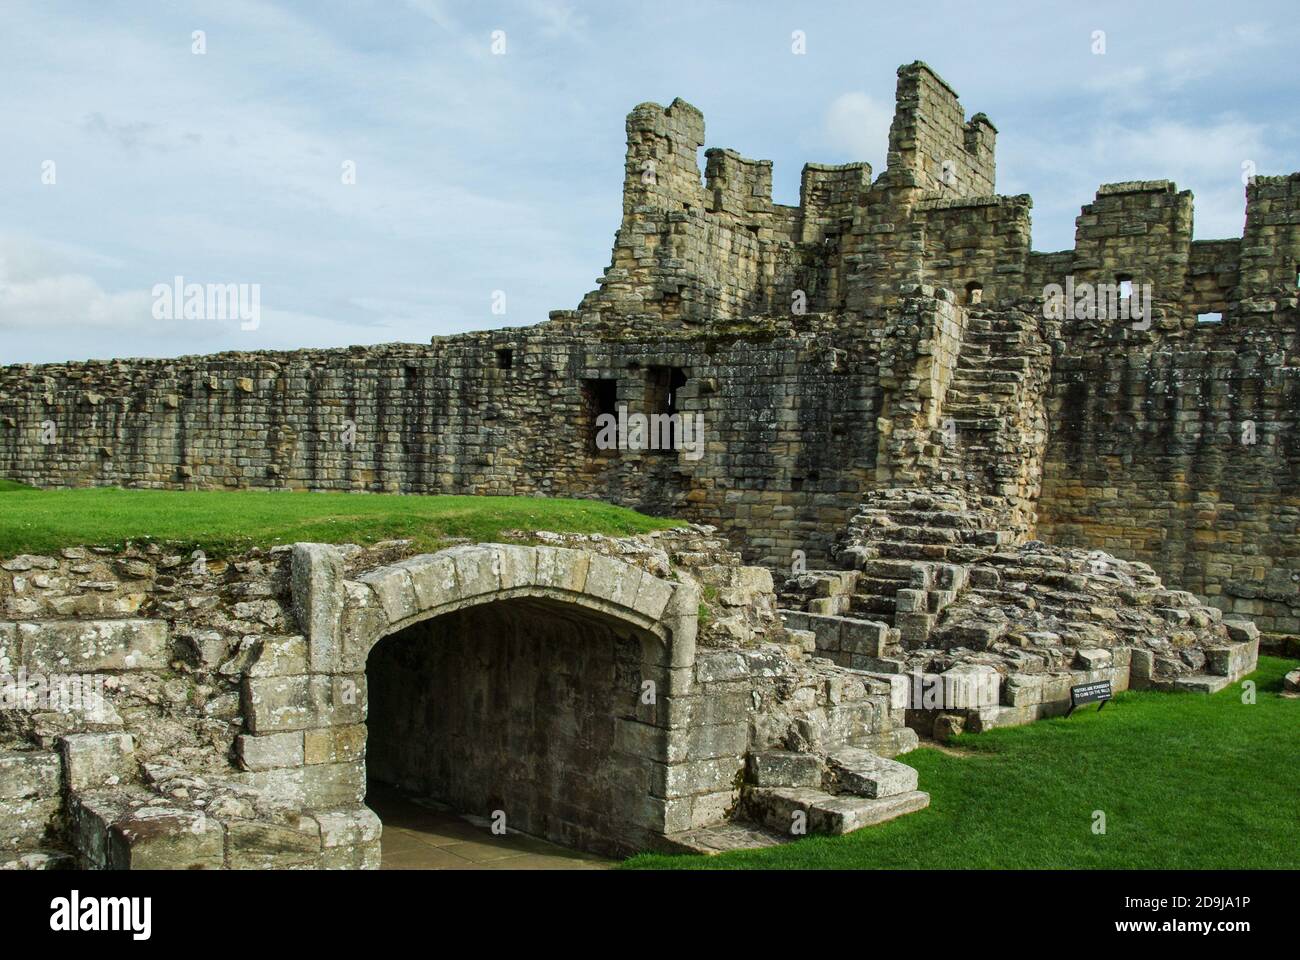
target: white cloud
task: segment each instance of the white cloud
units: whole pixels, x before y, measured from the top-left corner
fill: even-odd
[[[1040,189],[1035,199],[1036,223],[1047,213],[1052,229],[1036,228],[1036,249],[1063,249],[1073,245],[1073,228],[1065,215],[1092,200],[1100,184],[1133,180],[1172,180],[1180,190],[1191,189],[1194,195],[1194,234],[1196,239],[1224,239],[1242,236],[1245,207],[1245,188],[1241,178],[1243,161],[1254,160],[1260,174],[1282,172],[1274,165],[1268,126],[1229,115],[1194,123],[1161,117],[1144,123],[1128,118],[1094,117],[1089,124],[1063,124],[1072,131],[1066,138],[1027,137],[1018,133],[1000,142],[1000,168],[1015,169],[1018,181],[1047,182],[1053,186],[1049,194]]]
[[[1212,78],[1228,64],[1256,54],[1262,49],[1278,43],[1280,36],[1259,23],[1246,23],[1216,31],[1213,40],[1166,46],[1154,35],[1140,38],[1140,47],[1124,47],[1125,34],[1117,34],[1116,43],[1106,55],[1090,57],[1083,82],[1085,88],[1110,97],[1109,107],[1139,111],[1148,109],[1170,95],[1198,82]],[[1125,66],[1131,58],[1141,61]]]
[[[1237,28],[1230,14],[1159,16],[1159,30],[1135,22],[1129,0],[1100,13],[1040,15],[1028,8],[990,13],[953,0],[937,0],[930,17],[950,28],[919,35],[907,12],[878,16],[846,3],[810,6],[798,19],[812,41],[807,57],[789,54],[790,15],[758,4],[741,16],[711,5],[589,7],[574,0],[406,0],[377,14],[346,5],[271,4],[229,0],[196,16],[184,5],[162,6],[147,16],[89,10],[76,18],[40,0],[9,0],[0,53],[13,82],[0,86],[7,141],[0,155],[0,230],[28,234],[0,246],[5,287],[0,304],[2,361],[364,343],[542,321],[550,309],[573,307],[605,265],[620,212],[624,113],[635,103],[682,96],[708,113],[709,144],[774,160],[778,189],[793,200],[803,162],[864,160],[883,173],[892,108],[893,64],[861,59],[862,31],[902,61],[923,57],[999,125],[1000,191],[1034,195],[1036,228],[1068,247],[1078,209],[1104,180],[1169,177],[1197,192],[1197,236],[1236,235],[1240,228],[1242,158],[1273,174],[1297,167],[1286,57],[1296,22],[1276,0],[1258,0]],[[255,335],[208,324],[151,325],[147,299],[152,286],[180,274],[197,283],[261,283],[263,323]],[[1113,25],[1106,57],[1088,55],[1086,37],[1096,25]],[[510,33],[509,56],[490,54],[492,29]],[[508,317],[488,311],[493,289],[509,292]],[[42,186],[40,163],[58,161],[58,186]],[[190,53],[190,30],[207,30],[207,54]],[[356,185],[339,183],[344,159],[357,162]],[[1016,50],[1014,69],[997,51]]]
[[[571,4],[557,0],[532,0],[529,6],[542,25],[542,34],[546,37],[563,37],[575,39],[585,35],[588,23],[587,18],[576,11]]]
[[[1266,126],[1226,116],[1197,124],[1165,119],[1146,124],[1102,124],[1091,139],[1093,169],[1117,171],[1106,179],[1170,179],[1182,189],[1191,189],[1194,194],[1195,236],[1200,239],[1241,237],[1245,208],[1245,187],[1241,178],[1243,161],[1255,161],[1261,173],[1269,172],[1265,164],[1268,155]]]
[[[827,140],[832,147],[846,151],[855,160],[870,161],[874,176],[883,173],[888,144],[888,136],[893,114],[893,104],[880,101],[863,92],[848,92],[837,97],[827,109],[824,123]]]
[[[0,240],[0,330],[11,332],[23,328],[55,334],[69,328],[92,327],[123,330],[141,327],[149,317],[150,298],[147,291],[109,292],[79,267],[103,264],[106,258],[90,256],[72,248],[45,246],[26,238],[3,236]]]
[[[362,305],[374,314],[368,323],[368,335],[359,339],[357,326],[321,317],[263,306],[257,330],[242,330],[238,319],[155,319],[153,288],[107,291],[96,280],[75,268],[82,262],[100,262],[100,258],[74,250],[47,247],[28,238],[0,237],[0,329],[7,343],[21,342],[38,351],[38,359],[57,359],[63,356],[166,355],[193,349],[294,349],[308,343],[342,346],[363,340],[370,342],[393,338],[389,325],[399,305],[391,302]]]
[[[107,293],[90,277],[78,274],[61,274],[14,284],[0,280],[0,329],[9,330],[23,327],[42,330],[55,335],[64,335],[78,328],[91,327],[106,328],[123,331],[143,328],[149,319],[151,298],[146,290],[120,293]]]

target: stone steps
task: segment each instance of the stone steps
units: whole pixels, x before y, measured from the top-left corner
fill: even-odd
[[[944,410],[965,405],[984,403],[995,397],[1005,399],[1013,397],[1017,391],[1017,383],[1008,383],[989,381],[973,382],[960,380],[950,386],[945,396]]]
[[[982,403],[953,403],[944,407],[944,419],[953,421],[960,432],[963,422],[978,421],[993,421],[999,428],[1005,423],[1006,417],[1000,416],[1002,411],[997,405]]]
[[[995,373],[1005,373],[1014,374],[1026,372],[1031,368],[1028,357],[1014,356],[993,356],[989,351],[987,345],[979,345],[982,353],[972,354],[964,352],[959,356],[957,367],[958,372],[968,371],[975,374]]]
[[[918,790],[878,798],[867,798],[845,794],[837,795],[816,788],[793,787],[789,788],[754,788],[747,796],[748,808],[761,824],[778,833],[784,832],[793,838],[801,835],[795,832],[800,826],[808,833],[841,835],[923,809],[929,805],[930,795]]]
[[[855,613],[892,617],[896,610],[896,602],[894,594],[855,594],[853,598],[852,609]],[[901,581],[898,586],[903,587]]]
[[[992,546],[1009,542],[1010,532],[973,524],[961,526],[921,527],[894,525],[884,525],[868,527],[855,527],[852,531],[865,541],[868,546],[876,544],[895,543],[916,546],[938,545],[959,546],[963,545]]]
[[[839,794],[849,794],[874,799],[879,799],[917,791],[918,775],[914,768],[891,759],[879,756],[868,750],[856,747],[843,747],[827,753],[828,778]]]
[[[1020,331],[989,330],[968,330],[964,344],[979,344],[991,346],[1022,346],[1022,335]]]
[[[1034,595],[1034,611],[1045,617],[1055,617],[1064,621],[1088,618],[1091,609],[1103,598],[1089,596],[1072,602],[1068,601],[1053,602],[1040,592]],[[1003,609],[1022,605],[1025,598],[1024,593],[993,588],[980,588],[971,590],[976,595]]]
[[[961,528],[967,525],[969,521],[963,514],[953,511],[901,509],[888,515],[897,523],[904,526],[944,527]]]
[[[896,728],[839,742],[824,753],[775,749],[748,754],[738,818],[668,835],[659,846],[675,851],[711,855],[732,850],[764,847],[794,841],[808,834],[839,835],[922,809],[929,804],[929,795],[918,790],[917,770],[892,758],[918,746],[917,732],[901,724]]]
[[[1005,420],[992,416],[987,416],[977,413],[968,415],[962,410],[962,416],[955,416],[947,418],[951,420],[959,432],[973,432],[978,433],[995,432],[1004,428]]]
[[[1001,475],[996,467],[1007,459],[1007,445],[1015,445],[1020,402],[1034,364],[1036,335],[1018,325],[983,320],[967,327],[953,375],[940,411],[941,418],[956,428],[955,444],[946,437],[940,461],[945,479],[973,489],[986,489],[991,493],[1014,494],[1017,465]],[[1004,476],[1013,482],[1003,483]]]
[[[991,383],[1017,385],[1023,380],[1024,374],[1020,369],[1005,369],[992,365],[1003,361],[1008,358],[994,358],[987,361],[989,366],[964,366],[959,362],[951,387],[978,388],[985,384]]]
[[[947,558],[951,548],[941,544],[921,544],[892,541],[882,541],[874,545],[880,557],[888,559],[899,559],[941,561]]]
[[[862,574],[859,583],[864,579],[871,579],[885,581],[900,581],[904,584],[910,582],[915,564],[910,561],[879,558],[867,558],[862,561],[860,568]]]
[[[1232,677],[1207,674],[1196,674],[1178,678],[1172,682],[1172,689],[1178,692],[1187,692],[1211,694],[1216,693],[1235,682]]]
[[[907,586],[910,582],[910,571],[906,571],[905,576],[884,578],[862,577],[858,580],[854,596],[887,596],[892,597],[897,590]]]
[[[888,534],[888,541],[907,543],[917,545],[946,545],[960,542],[960,532],[953,527],[922,527],[897,525],[889,528],[883,528],[882,532]]]
[[[1014,543],[1014,533],[1006,530],[983,530],[965,532],[959,541],[947,543],[923,543],[882,537],[868,541],[862,548],[869,554],[863,557],[863,563],[873,560],[886,560],[896,562],[909,562],[914,564],[942,562],[950,555],[952,563],[970,563],[986,557],[989,551],[999,546]]]
[[[889,620],[907,649],[924,646],[941,613],[966,589],[968,573],[964,566],[984,560],[992,548],[1015,541],[1014,533],[998,528],[999,519],[985,498],[969,498],[943,487],[931,490],[893,489],[874,491],[849,523],[846,535],[850,545],[842,551],[841,559],[847,567],[862,571],[851,596],[851,611],[864,616]]]

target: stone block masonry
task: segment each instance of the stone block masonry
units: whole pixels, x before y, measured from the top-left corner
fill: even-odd
[[[856,424],[874,421],[879,389],[865,347],[839,351],[789,329],[749,341],[718,337],[603,342],[561,325],[448,338],[430,346],[236,355],[123,365],[71,364],[40,368],[55,394],[77,393],[88,378],[97,381],[96,406],[76,401],[52,411],[38,395],[12,419],[28,424],[53,418],[55,443],[43,445],[40,431],[0,429],[0,473],[38,485],[110,484],[162,488],[242,488],[597,497],[665,515],[692,516],[738,534],[747,529],[752,557],[788,562],[792,549],[826,552],[833,532],[875,470],[877,437]],[[598,385],[607,384],[609,413],[625,404],[631,412],[668,412],[664,385],[673,370],[690,376],[671,398],[678,413],[704,416],[704,457],[692,461],[680,450],[595,450]],[[0,408],[14,396],[7,388],[31,373],[5,368]],[[512,350],[511,369],[499,368],[497,353]]]
[[[617,856],[655,847],[688,848],[696,831],[721,828],[754,812],[745,773],[755,753],[783,750],[802,768],[823,770],[827,751],[880,742],[908,747],[890,685],[833,665],[779,622],[768,571],[746,566],[709,527],[686,528],[628,539],[528,533],[537,544],[468,544],[414,557],[404,541],[367,548],[303,543],[210,563],[199,571],[162,548],[69,548],[56,557],[25,556],[2,562],[0,628],[9,675],[0,678],[0,821],[7,829],[0,865],[15,868],[368,868],[378,866],[382,826],[364,804],[368,783],[393,784],[520,832]],[[64,664],[59,647],[101,680],[95,698],[68,708],[22,693],[51,664]],[[839,827],[916,810],[926,797],[896,769],[890,782],[909,784],[907,800],[833,820]],[[59,617],[70,601],[89,595],[136,600],[116,617]],[[874,801],[880,786],[854,781],[839,793]]]
[[[1252,618],[1265,634],[1293,635],[1300,631],[1300,357],[1300,327],[1292,315],[1289,327],[1279,326],[1274,315],[1242,317],[1231,331],[1212,326],[1180,328],[1132,341],[1112,331],[1092,331],[1056,357],[1046,412],[1052,428],[1045,455],[1038,532],[1043,539],[1064,545],[1093,547],[1151,564],[1166,579],[1200,595],[1225,612]]]
[[[366,549],[307,543],[190,568],[163,548],[69,548],[56,557],[0,557],[0,694],[18,706],[0,712],[0,866],[375,868],[383,827],[364,804],[368,778],[400,785],[516,830],[616,855],[654,847],[708,852],[791,839],[795,827],[840,834],[928,805],[913,770],[893,760],[927,734],[1019,723],[1061,712],[1074,682],[1211,693],[1254,669],[1261,634],[1300,635],[1300,174],[1255,178],[1242,239],[1192,241],[1193,198],[1167,181],[1106,184],[1080,213],[1073,250],[1032,252],[1029,198],[995,195],[995,130],[924,63],[900,67],[887,167],[807,165],[797,207],[771,202],[772,164],[720,148],[705,151],[704,118],[690,103],[639,104],[628,117],[623,212],[608,269],[578,307],[531,326],[372,347],[0,368],[0,475],[39,485],[587,496],[707,524],[626,540],[535,533],[525,543],[464,545],[417,557],[401,542]],[[1044,310],[1047,289],[1138,286],[1149,315]],[[624,413],[665,419],[668,445],[596,442],[601,418]],[[33,695],[17,672],[97,678],[71,709]],[[937,676],[945,708],[933,711],[911,677]],[[685,418],[704,423],[699,447],[676,445]]]
[[[797,207],[771,201],[771,163],[712,148],[698,168],[705,120],[690,103],[640,104],[628,115],[623,212],[609,267],[580,305],[535,326],[436,338],[432,343],[0,368],[0,475],[43,486],[115,485],[163,488],[260,488],[591,497],[719,526],[749,560],[780,569],[828,560],[837,534],[870,489],[940,482],[1004,499],[1006,530],[1106,550],[1151,563],[1157,572],[1277,635],[1300,631],[1300,553],[1295,540],[1300,470],[1296,424],[1300,369],[1300,174],[1257,177],[1246,190],[1247,227],[1241,239],[1192,241],[1193,200],[1168,180],[1106,184],[1080,212],[1074,249],[1047,253],[1030,250],[1030,199],[995,194],[995,128],[983,113],[967,118],[953,88],[923,63],[900,67],[887,167],[877,178],[866,164],[806,165]],[[1104,317],[1053,319],[1042,316],[1047,285],[1121,283],[1151,290],[1152,320],[1140,327]],[[633,414],[704,418],[700,451],[597,448],[595,419],[625,408]]]

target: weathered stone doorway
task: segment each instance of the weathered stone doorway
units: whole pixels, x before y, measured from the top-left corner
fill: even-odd
[[[642,649],[649,635],[635,626],[575,605],[540,597],[519,597],[464,608],[409,626],[377,642],[367,659],[368,718],[367,777],[373,791],[393,786],[412,796],[427,798],[506,828],[580,849],[610,853],[626,849],[641,824],[652,775],[651,764],[621,732],[620,723],[635,717],[643,680]]]
[[[627,854],[655,846],[666,834],[691,826],[685,725],[672,722],[672,705],[688,696],[693,682],[699,589],[693,582],[663,580],[634,565],[592,552],[561,547],[484,544],[457,547],[346,577],[341,552],[325,545],[296,544],[292,573],[294,609],[308,642],[305,691],[320,729],[313,731],[313,758],[299,776],[305,806],[337,808],[364,804],[367,776],[414,789],[486,818],[504,815],[506,827],[603,854]],[[261,692],[267,729],[282,719],[269,699],[279,686]]]

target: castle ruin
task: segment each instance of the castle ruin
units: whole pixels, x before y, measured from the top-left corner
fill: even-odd
[[[967,118],[955,92],[924,63],[901,67],[886,167],[805,165],[798,207],[771,202],[771,164],[718,148],[704,151],[704,117],[687,102],[638,105],[628,116],[622,220],[599,288],[541,324],[375,347],[11,366],[0,370],[0,475],[42,486],[328,490],[597,498],[697,524],[658,538],[532,546],[483,544],[413,559],[310,545],[231,563],[220,590],[176,578],[166,553],[9,559],[0,634],[10,664],[110,671],[132,710],[101,699],[107,720],[35,722],[7,733],[27,745],[0,758],[0,804],[21,805],[32,837],[54,828],[85,865],[374,866],[380,829],[363,804],[367,767],[467,808],[497,802],[506,757],[525,771],[516,801],[520,829],[594,849],[624,853],[658,844],[707,850],[758,842],[800,810],[817,828],[839,833],[924,806],[914,771],[893,759],[921,734],[1015,723],[1065,711],[1071,685],[1089,681],[1211,691],[1252,670],[1260,636],[1300,635],[1300,174],[1253,178],[1242,239],[1193,240],[1193,197],[1166,181],[1107,184],[1080,212],[1073,250],[1032,251],[1029,197],[995,194],[995,127],[983,113]],[[499,692],[498,663],[577,684],[546,688],[530,717],[481,717],[456,677]],[[395,749],[423,709],[413,674],[439,675],[449,729],[473,730],[492,748],[460,757],[445,733],[415,755]],[[992,699],[927,709],[909,677],[940,676],[942,689],[992,687]],[[160,694],[178,671],[201,676],[202,704]],[[559,704],[598,733],[540,726],[541,706]],[[640,414],[671,442],[635,443],[626,424]],[[365,702],[378,682],[385,690],[381,735]],[[636,695],[647,679],[667,695],[646,705]],[[175,750],[145,728],[166,717]],[[21,596],[36,571],[55,587]],[[466,651],[475,636],[491,636],[492,651]],[[672,442],[698,421],[697,446]],[[182,587],[212,604],[187,607]]]

